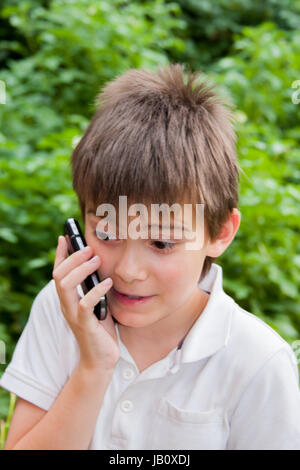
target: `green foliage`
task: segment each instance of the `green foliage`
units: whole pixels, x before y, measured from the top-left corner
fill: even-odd
[[[233,244],[228,249],[220,260],[229,275],[225,285],[239,303],[247,310],[259,316],[289,341],[299,338],[300,326],[300,305],[299,301],[300,267],[300,188],[300,153],[299,149],[300,133],[300,123],[299,106],[292,102],[292,84],[297,78],[297,66],[300,54],[300,32],[279,31],[273,23],[265,23],[258,28],[244,28],[241,34],[236,36],[232,56],[223,58],[211,68],[211,76],[215,82],[219,83],[223,93],[229,94],[236,107],[236,128],[238,136],[238,152],[240,164],[245,174],[241,177],[240,208],[242,215],[241,226]]]
[[[236,33],[241,33],[244,26],[257,26],[265,22],[273,22],[282,30],[295,30],[299,29],[300,19],[300,0],[266,0],[262,3],[261,0],[216,0],[212,1],[206,0],[177,0],[182,10],[182,16],[187,23],[188,27],[182,31],[178,31],[178,36],[186,40],[186,48],[182,53],[174,51],[173,59],[185,62],[191,65],[194,70],[205,66],[209,67],[214,60],[231,54],[231,49],[234,42]]]
[[[16,395],[12,393],[9,393],[9,398],[8,411],[7,416],[5,420],[3,419],[0,420],[0,450],[4,449],[5,444],[8,432],[13,414],[15,408],[16,402]],[[1,403],[0,401],[0,405],[1,407]]]
[[[163,48],[183,49],[183,43],[170,35],[173,27],[182,28],[184,23],[173,16],[180,11],[175,4],[165,6],[162,0],[146,2],[142,5],[125,3],[119,0],[112,2],[104,0],[91,4],[90,0],[79,0],[70,2],[52,1],[49,10],[27,0],[2,9],[2,17],[7,18],[24,37],[31,54],[23,60],[9,62],[9,69],[2,72],[1,78],[7,84],[7,104],[1,114],[1,130],[5,136],[21,143],[35,144],[41,137],[60,130],[65,126],[65,119],[73,115],[82,115],[90,117],[94,110],[94,98],[101,85],[116,75],[132,67],[155,67],[158,63],[166,65],[167,59]],[[18,115],[19,119],[11,119],[12,115]]]

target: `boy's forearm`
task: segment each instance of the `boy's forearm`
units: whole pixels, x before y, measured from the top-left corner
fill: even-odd
[[[84,369],[78,364],[69,380],[65,385],[52,407],[36,426],[21,439],[17,443],[11,450],[31,449],[35,450],[39,449],[66,450],[78,449],[87,450],[92,438],[97,419],[103,400],[104,396],[113,374],[113,370],[96,372]]]

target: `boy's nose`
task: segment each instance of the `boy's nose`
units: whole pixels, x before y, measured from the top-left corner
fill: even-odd
[[[122,279],[124,283],[131,283],[136,280],[143,281],[147,279],[147,272],[145,268],[145,263],[141,254],[138,249],[125,241],[123,251],[119,253],[118,260],[115,265],[114,272],[118,277]]]

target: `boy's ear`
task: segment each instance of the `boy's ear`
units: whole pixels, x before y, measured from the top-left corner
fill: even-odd
[[[227,220],[224,224],[222,228],[221,232],[218,238],[213,242],[208,242],[206,252],[206,256],[214,257],[216,258],[220,256],[226,249],[230,244],[235,236],[235,235],[239,228],[241,219],[241,213],[237,208],[233,208],[231,213]]]

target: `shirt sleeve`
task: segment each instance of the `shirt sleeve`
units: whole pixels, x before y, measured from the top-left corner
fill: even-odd
[[[254,376],[244,391],[232,416],[230,426],[230,434],[227,449],[232,450],[300,450],[300,406],[299,375],[296,358],[292,350],[286,347],[273,354]]]
[[[64,326],[58,298],[54,294],[55,288],[52,281],[48,285],[43,288],[36,297],[33,302],[28,320],[15,348],[12,359],[2,375],[0,382],[1,386],[20,397],[46,410],[50,408],[57,397],[66,380],[66,375],[61,367],[60,354],[60,343],[61,331]]]

